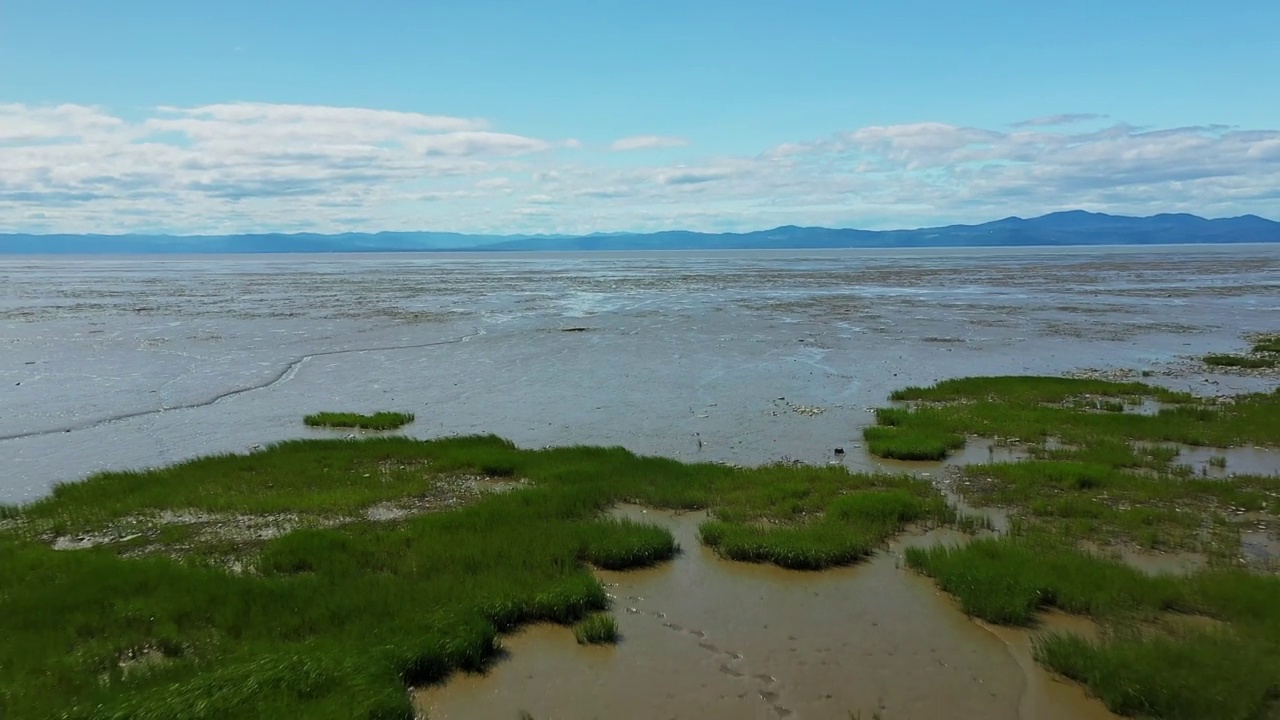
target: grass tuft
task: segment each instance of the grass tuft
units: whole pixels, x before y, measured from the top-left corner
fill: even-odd
[[[582,557],[585,561],[597,567],[609,570],[625,570],[650,566],[669,560],[678,553],[679,547],[668,530],[654,525],[637,523],[628,520],[601,520],[582,525],[583,539]]]
[[[1252,347],[1252,353],[1280,353],[1280,335],[1261,336],[1256,339]]]
[[[868,450],[876,456],[892,459],[912,461],[931,461],[942,460],[953,450],[961,448],[965,445],[965,438],[958,434],[925,429],[898,427],[873,426],[864,429],[864,438],[867,442]]]
[[[414,421],[415,416],[409,413],[391,412],[384,411],[367,415],[352,413],[322,412],[308,415],[303,419],[306,425],[312,427],[320,427],[362,429],[381,431],[398,429]]]
[[[606,612],[598,612],[588,616],[574,626],[574,634],[579,644],[614,644],[620,638],[616,621],[613,616]]]
[[[1272,368],[1276,366],[1277,362],[1274,358],[1240,355],[1212,354],[1204,356],[1203,361],[1207,365],[1223,367],[1232,367],[1249,369]]]
[[[941,498],[920,486],[914,486],[915,493],[907,489],[867,490],[842,496],[831,503],[821,518],[803,524],[768,528],[761,525],[737,522],[709,521],[700,527],[701,541],[724,557],[738,561],[771,563],[788,569],[815,570],[853,563],[867,556],[880,544],[912,522],[925,519],[941,520],[950,519],[953,513]]]

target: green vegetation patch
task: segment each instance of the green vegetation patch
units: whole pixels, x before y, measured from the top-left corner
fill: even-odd
[[[620,637],[616,621],[613,616],[605,612],[597,612],[588,616],[574,626],[574,634],[579,644],[587,645],[594,644],[615,644]]]
[[[945,381],[928,388],[909,388],[893,393],[891,399],[915,403],[909,407],[884,408],[877,411],[877,425],[866,430],[868,442],[889,436],[934,438],[958,447],[955,438],[976,435],[991,438],[1015,438],[1024,443],[1045,442],[1053,438],[1066,445],[1090,447],[1102,440],[1228,447],[1243,444],[1270,444],[1280,437],[1280,393],[1264,393],[1242,396],[1229,403],[1219,403],[1145,384],[1062,378],[1016,377],[989,377]],[[1161,404],[1150,414],[1137,412],[1145,402]],[[1116,401],[1135,411],[1114,412]]]
[[[918,521],[946,522],[955,520],[955,513],[929,484],[891,476],[868,476],[864,480],[877,483],[884,489],[867,490],[839,497],[830,502],[823,513],[803,523],[774,526],[757,522],[714,520],[703,524],[700,529],[701,541],[723,557],[739,561],[772,563],[789,569],[814,570],[853,563],[865,557],[890,537],[902,531],[907,524]]]
[[[1238,720],[1262,717],[1280,690],[1280,578],[1234,570],[1214,570],[1187,577],[1149,576],[1122,563],[1097,557],[1066,547],[1023,538],[978,540],[962,548],[908,549],[907,565],[936,579],[940,587],[958,599],[965,613],[1000,624],[1033,625],[1038,609],[1052,607],[1096,618],[1109,629],[1098,642],[1063,633],[1045,635],[1036,644],[1036,658],[1048,667],[1083,683],[1112,710],[1125,715],[1182,720],[1216,718]],[[1196,614],[1216,619],[1220,624],[1199,627],[1159,622],[1170,613]]]
[[[1212,354],[1204,356],[1203,360],[1205,364],[1213,366],[1243,368],[1247,369],[1274,368],[1278,362],[1273,358],[1244,355]]]
[[[1227,521],[1236,510],[1275,512],[1280,509],[1280,478],[1238,475],[1227,482],[1206,477],[1210,468],[1222,469],[1227,457],[1222,454],[1198,470],[1179,462],[1179,444],[1204,446],[1275,445],[1280,442],[1280,392],[1245,395],[1226,401],[1214,401],[1139,383],[1035,377],[964,378],[897,391],[891,396],[907,405],[876,410],[877,425],[865,429],[869,450],[875,455],[905,459],[940,459],[973,434],[1017,447],[1029,457],[1024,461],[966,465],[957,488],[972,504],[1012,507],[1021,526],[1032,525],[1066,538],[1088,538],[1102,543],[1127,542],[1150,548],[1205,550],[1218,557],[1235,559],[1239,540],[1236,528]]]
[[[383,411],[367,415],[354,413],[322,412],[308,415],[303,419],[306,425],[312,427],[319,427],[365,429],[380,431],[398,429],[413,422],[415,418],[414,414],[407,413]]]
[[[1280,335],[1266,335],[1255,338],[1252,348],[1252,353],[1280,353]]]
[[[725,527],[819,528],[808,544],[858,542],[859,553],[831,557],[813,566],[851,561],[907,522],[945,516],[948,510],[937,492],[925,481],[884,475],[854,475],[839,467],[772,466],[749,469],[640,457],[620,448],[574,447],[526,452],[499,438],[489,436],[422,441],[402,437],[285,442],[251,454],[210,457],[152,471],[99,474],[83,482],[59,485],[47,499],[14,510],[0,545],[0,717],[121,718],[411,718],[405,687],[438,682],[457,669],[480,670],[495,656],[499,635],[531,622],[577,623],[607,609],[608,598],[590,568],[622,570],[663,562],[680,551],[669,531],[652,525],[604,517],[609,508],[623,501],[676,509],[709,509]],[[366,519],[371,509],[417,502],[450,509],[381,523]],[[61,553],[47,547],[51,536],[118,538],[92,549]],[[503,485],[503,491],[473,493],[458,501],[457,483]],[[254,530],[284,522],[284,533]]]
[[[1223,469],[1228,454],[1215,454],[1200,470],[1179,462],[1180,444],[1223,447],[1280,445],[1280,392],[1245,395],[1225,401],[1206,400],[1142,384],[1058,378],[965,378],[893,394],[906,406],[880,409],[867,441],[881,433],[952,438],[976,435],[1000,440],[1025,452],[1026,460],[970,465],[956,470],[957,488],[972,504],[1005,506],[1013,517],[1008,537],[976,540],[963,547],[912,548],[906,552],[907,565],[934,578],[971,615],[994,623],[1034,626],[1039,611],[1050,607],[1096,619],[1104,630],[1097,641],[1059,632],[1040,637],[1034,650],[1040,663],[1085,685],[1115,712],[1138,717],[1247,719],[1280,716],[1280,578],[1233,568],[1239,557],[1239,527],[1231,520],[1247,512],[1280,517],[1280,475],[1209,478],[1209,468]],[[1208,553],[1212,568],[1186,577],[1152,576],[1121,562],[1099,557],[1078,547],[1084,540],[1104,548],[1121,542],[1162,549],[1196,549]],[[1174,622],[1187,616],[1204,616],[1206,622]]]
[[[1280,334],[1257,335],[1252,338],[1252,346],[1247,354],[1210,354],[1201,358],[1206,365],[1220,367],[1228,367],[1248,369],[1268,369],[1277,367],[1280,363]]]

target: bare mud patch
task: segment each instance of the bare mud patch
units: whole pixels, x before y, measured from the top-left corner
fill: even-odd
[[[670,527],[685,551],[675,561],[656,568],[626,573],[599,572],[611,595],[623,640],[614,648],[585,648],[577,644],[568,628],[540,625],[504,639],[505,657],[485,675],[457,675],[444,685],[416,691],[414,698],[419,713],[432,718],[518,717],[522,710],[537,718],[652,717],[719,719],[782,718],[914,717],[1050,718],[1113,718],[1078,687],[1056,680],[1033,663],[1022,665],[1001,639],[968,619],[927,580],[900,568],[899,554],[907,542],[964,542],[965,535],[942,529],[906,539],[857,566],[813,574],[721,560],[697,541],[697,528],[705,513],[674,514],[626,507],[622,515]],[[1016,630],[1018,641],[1030,648],[1029,634]]]

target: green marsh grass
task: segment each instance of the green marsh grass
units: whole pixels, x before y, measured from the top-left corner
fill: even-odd
[[[613,616],[606,612],[598,612],[589,615],[574,626],[574,632],[577,642],[584,645],[595,644],[615,644],[620,637],[616,621]]]
[[[1121,715],[1179,720],[1250,720],[1263,717],[1271,696],[1278,690],[1275,672],[1280,672],[1271,647],[1223,630],[1184,631],[1174,636],[1134,633],[1096,643],[1075,634],[1050,633],[1035,641],[1035,659],[1053,670],[1083,684],[1111,710]]]
[[[1120,562],[1098,557],[1045,539],[1005,538],[977,540],[962,548],[907,549],[907,566],[935,578],[940,588],[956,597],[965,613],[999,624],[1034,626],[1037,611],[1049,607],[1092,617],[1112,630],[1095,643],[1073,634],[1049,634],[1036,641],[1036,658],[1051,669],[1083,683],[1112,710],[1121,714],[1181,720],[1185,718],[1246,720],[1260,715],[1280,690],[1280,577],[1230,570],[1208,570],[1188,577],[1150,576]],[[1203,615],[1221,622],[1220,626],[1169,630],[1150,624],[1171,613]]]
[[[718,522],[734,530],[767,521],[813,534],[781,543],[782,534],[765,539],[774,561],[786,550],[827,553],[815,566],[851,561],[909,521],[945,516],[949,509],[928,482],[903,477],[852,474],[841,468],[780,465],[749,469],[640,457],[620,448],[574,447],[524,452],[501,438],[482,436],[422,442],[402,437],[289,441],[246,455],[209,457],[151,471],[102,473],[79,483],[59,485],[49,497],[17,510],[21,528],[0,532],[0,716],[13,717],[121,718],[206,717],[411,718],[405,686],[438,682],[457,669],[481,669],[495,655],[499,634],[536,621],[572,625],[609,605],[591,566],[619,570],[664,562],[680,550],[668,530],[603,514],[622,501],[675,509],[710,509]],[[367,507],[437,493],[442,479],[479,474],[521,479],[520,490],[479,495],[449,511],[386,522],[361,521]],[[195,526],[163,524],[164,513],[241,518],[282,514],[312,518],[310,525],[268,540],[202,540]],[[77,552],[55,552],[38,540],[54,530],[71,534],[105,528],[141,532],[142,539]],[[182,553],[123,557],[141,542],[194,546]],[[161,656],[127,671],[119,661],[143,648],[162,648]],[[238,558],[242,571],[228,572],[221,551]]]
[[[1251,350],[1254,353],[1280,353],[1280,335],[1261,336],[1255,340]]]
[[[415,418],[414,414],[407,413],[382,411],[367,415],[354,413],[322,412],[308,415],[303,419],[306,426],[319,427],[344,428],[378,430],[378,431],[398,429],[413,422]]]
[[[1070,634],[1050,634],[1037,640],[1036,657],[1043,665],[1085,684],[1115,712],[1142,717],[1241,720],[1276,716],[1280,694],[1280,577],[1224,568],[1238,556],[1239,529],[1227,519],[1228,510],[1280,515],[1280,476],[1242,476],[1221,480],[1197,477],[1190,466],[1177,463],[1179,444],[1223,447],[1280,444],[1280,391],[1245,395],[1221,403],[1142,384],[1057,378],[964,378],[894,393],[892,399],[908,405],[878,410],[877,425],[866,432],[872,453],[895,457],[871,438],[951,438],[977,435],[1025,446],[1029,460],[964,466],[960,488],[970,503],[1008,507],[1015,511],[1007,537],[975,540],[962,547],[909,548],[905,553],[908,566],[935,579],[970,615],[1001,624],[1034,626],[1038,612],[1051,607],[1097,619],[1106,632],[1095,642]],[[1126,542],[1149,548],[1189,548],[1211,551],[1218,564],[1189,577],[1150,576],[1126,564],[1077,549],[1081,539],[1105,546]],[[1206,626],[1164,622],[1172,614],[1202,615],[1217,621]],[[1160,403],[1153,415],[1128,412],[1145,399]],[[1209,465],[1224,468],[1227,457],[1215,454]]]
[[[926,520],[940,522],[954,520],[954,512],[941,497],[925,485],[897,489],[869,490],[844,496],[833,501],[821,516],[803,524],[772,527],[740,522],[710,521],[700,527],[701,541],[724,557],[739,561],[771,563],[788,569],[815,570],[853,563],[865,557],[890,537],[902,531],[908,523]]]
[[[1205,364],[1213,366],[1242,368],[1249,369],[1271,368],[1276,366],[1277,362],[1274,358],[1240,355],[1212,354],[1204,356],[1203,360]]]
[[[1244,477],[1212,486],[1195,480],[1191,467],[1177,465],[1178,443],[1202,446],[1273,445],[1280,441],[1280,391],[1240,396],[1225,404],[1139,383],[1032,377],[962,378],[898,391],[891,397],[911,405],[877,410],[877,425],[864,430],[871,453],[887,457],[940,458],[971,435],[997,439],[1015,439],[1030,454],[1031,460],[966,466],[962,491],[973,503],[1013,506],[1064,535],[1082,534],[1104,541],[1130,541],[1148,547],[1197,549],[1205,540],[1198,528],[1217,521],[1233,499],[1264,508],[1275,506],[1274,483]],[[1145,399],[1162,403],[1152,415],[1118,412]],[[1229,555],[1231,549],[1215,547],[1214,552]]]
[[[993,377],[946,381],[929,388],[912,388],[894,393],[892,399],[925,403],[909,408],[887,408],[877,411],[877,425],[866,429],[867,440],[898,436],[939,438],[952,441],[970,434],[993,438],[1017,438],[1024,442],[1043,442],[1053,437],[1070,446],[1090,446],[1101,440],[1164,443],[1228,447],[1247,443],[1268,444],[1280,437],[1280,392],[1245,395],[1228,404],[1209,404],[1193,396],[1143,384],[1057,378],[1019,378]],[[1069,404],[1073,399],[1090,396],[1094,402],[1125,398],[1149,398],[1164,404],[1153,416],[1116,412],[1082,412]]]

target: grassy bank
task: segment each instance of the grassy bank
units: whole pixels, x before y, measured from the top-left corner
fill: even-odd
[[[1142,384],[1056,378],[996,377],[955,380],[893,393],[900,406],[880,409],[867,437],[871,452],[890,457],[942,457],[974,434],[1019,449],[1026,460],[972,465],[957,469],[956,488],[971,504],[1004,506],[1014,518],[1009,537],[977,540],[961,548],[908,549],[907,565],[932,577],[969,614],[994,623],[1034,626],[1039,612],[1050,607],[1096,619],[1105,630],[1097,641],[1070,634],[1050,634],[1037,641],[1036,657],[1044,666],[1081,682],[1115,712],[1140,718],[1252,720],[1280,716],[1280,577],[1231,567],[1238,564],[1240,515],[1276,522],[1280,517],[1280,476],[1207,477],[1227,463],[1225,454],[1215,455],[1199,471],[1179,461],[1181,444],[1219,447],[1280,445],[1280,391],[1213,401]],[[1147,575],[1131,566],[1084,551],[1085,546],[1134,544],[1149,548],[1198,550],[1210,555],[1210,569],[1185,577]]]
[[[782,466],[748,469],[638,457],[622,449],[577,447],[525,452],[494,436],[425,442],[391,438],[290,441],[252,454],[211,457],[147,472],[107,473],[56,488],[48,498],[10,512],[12,525],[0,541],[0,716],[90,718],[411,717],[404,687],[437,681],[456,669],[480,669],[495,653],[501,633],[533,621],[573,624],[588,617],[584,638],[604,637],[604,621],[590,614],[607,609],[607,597],[589,567],[627,569],[665,561],[679,551],[668,530],[604,517],[606,508],[623,501],[668,508],[711,508],[716,515],[705,533],[758,531],[757,546],[773,549],[753,559],[787,564],[791,548],[808,554],[811,568],[853,561],[908,520],[946,518],[948,509],[930,485],[910,478],[851,474],[842,469]],[[367,520],[371,508],[420,506],[429,510],[390,523]],[[102,546],[58,553],[47,546],[54,537],[104,538]],[[829,544],[856,546],[857,551],[813,556]],[[717,548],[730,557],[740,555],[726,539]],[[278,526],[277,531],[256,534],[242,529]]]
[[[397,429],[413,422],[415,418],[414,414],[384,411],[366,415],[353,413],[322,412],[304,416],[304,423],[311,427],[321,427],[375,430],[379,431]]]
[[[908,549],[908,566],[936,578],[940,588],[956,596],[966,613],[1000,624],[1033,625],[1038,610],[1051,607],[1096,618],[1109,630],[1096,643],[1074,634],[1050,634],[1037,640],[1036,657],[1043,665],[1083,683],[1113,711],[1125,715],[1182,720],[1272,718],[1280,691],[1280,578],[1235,570],[1209,571],[1188,577],[1150,576],[1123,564],[1089,555],[1071,548],[1024,539],[979,540],[963,548]],[[1189,614],[1218,621],[1195,623],[1177,621]]]

